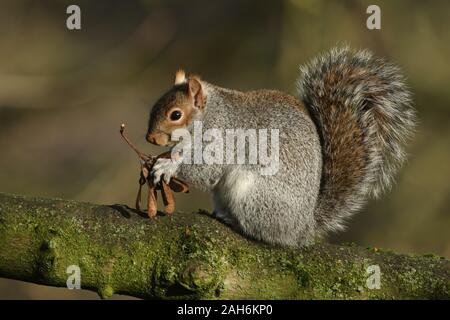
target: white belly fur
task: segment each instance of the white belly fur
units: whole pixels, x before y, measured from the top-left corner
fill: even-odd
[[[238,168],[234,168],[225,174],[216,186],[214,191],[215,195],[215,210],[217,214],[225,216],[229,214],[227,211],[232,211],[247,194],[254,188],[255,182],[255,174],[246,170]]]

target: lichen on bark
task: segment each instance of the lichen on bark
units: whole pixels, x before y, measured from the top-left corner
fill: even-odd
[[[450,261],[442,257],[406,255],[355,246],[340,246],[322,243],[305,249],[280,248],[255,242],[236,233],[204,212],[190,213],[177,212],[171,217],[160,215],[151,221],[124,205],[98,205],[58,199],[33,198],[0,193],[0,276],[53,286],[66,286],[68,266],[75,265],[80,267],[82,288],[96,291],[101,297],[106,298],[115,293],[125,294],[141,298],[162,299],[434,299],[450,299]],[[381,272],[381,289],[368,289],[366,282],[368,277],[367,268],[371,265],[379,265]]]

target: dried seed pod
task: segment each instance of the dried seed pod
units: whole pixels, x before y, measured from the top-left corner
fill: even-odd
[[[141,194],[142,190],[142,184],[139,184],[139,187],[135,203],[135,206],[136,210],[140,211]]]
[[[147,169],[143,168],[142,169],[140,175],[139,183],[139,187],[136,199],[135,206],[136,210],[140,211],[140,205],[141,199],[142,187],[147,181],[148,173]],[[147,171],[147,175],[146,173]]]
[[[154,185],[149,183],[148,186],[149,186],[147,204],[147,213],[149,218],[153,218],[156,217],[157,211],[157,193],[156,189]]]
[[[173,214],[175,210],[175,204],[174,197],[172,191],[169,186],[169,185],[162,181],[161,183],[161,187],[162,199],[165,206],[165,212],[169,215]]]
[[[189,188],[187,184],[183,181],[177,178],[172,178],[169,182],[170,189],[171,189],[175,192],[189,193]]]
[[[148,216],[151,218],[155,217],[157,213],[157,190],[161,190],[163,202],[165,206],[165,212],[169,215],[173,214],[175,207],[174,197],[172,191],[177,192],[189,193],[189,186],[183,181],[176,178],[172,178],[167,185],[163,180],[156,186],[154,185],[149,173],[151,172],[153,166],[157,159],[162,158],[166,158],[170,159],[172,155],[170,151],[163,153],[156,157],[150,155],[146,155],[136,148],[128,138],[124,135],[125,126],[123,123],[120,128],[120,133],[122,137],[126,142],[136,153],[140,159],[141,169],[139,183],[139,188],[135,204],[136,209],[140,210],[142,186],[146,183],[148,184],[147,211]]]

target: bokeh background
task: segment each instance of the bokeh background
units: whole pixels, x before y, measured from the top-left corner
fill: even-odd
[[[346,43],[357,48],[367,48],[401,66],[408,78],[420,120],[417,135],[408,149],[410,157],[392,191],[379,200],[373,201],[349,223],[348,231],[331,237],[332,243],[354,242],[360,245],[388,248],[407,253],[434,253],[450,258],[450,168],[450,89],[450,1],[327,1],[323,0],[257,1],[159,1],[143,0],[115,1],[1,0],[0,9],[0,192],[71,199],[100,203],[124,203],[132,206],[136,192],[139,165],[135,156],[118,136],[120,123],[127,123],[128,134],[142,150],[156,154],[162,151],[147,144],[144,139],[149,109],[158,96],[171,86],[175,70],[181,67],[221,86],[244,90],[259,88],[275,88],[294,94],[298,65],[336,44]],[[98,298],[94,293],[46,287],[0,278],[0,298]],[[178,197],[178,210],[211,209],[211,203],[207,194],[196,191]],[[66,30],[66,6],[77,3],[81,8],[82,31]],[[366,7],[377,3],[381,8],[382,30],[366,29]]]

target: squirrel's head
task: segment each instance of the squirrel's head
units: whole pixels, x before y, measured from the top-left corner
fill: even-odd
[[[201,81],[198,76],[190,76],[186,77],[184,71],[180,70],[176,73],[174,86],[160,98],[156,102],[151,110],[146,138],[148,142],[161,146],[167,146],[175,144],[170,138],[173,130],[178,129],[188,129],[191,123],[196,119],[200,118],[205,105],[205,96]]]

